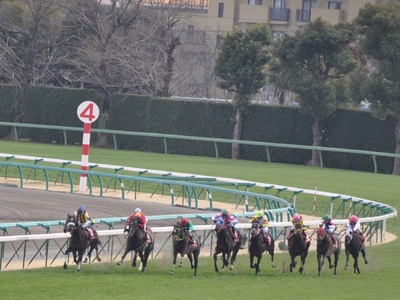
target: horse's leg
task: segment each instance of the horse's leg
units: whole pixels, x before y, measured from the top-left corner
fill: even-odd
[[[236,257],[239,250],[239,247],[237,247],[237,248],[233,250],[230,262],[231,262],[230,266],[230,270],[233,270],[233,266],[236,260]],[[228,258],[229,260],[229,257]]]
[[[117,263],[117,265],[121,265],[123,262],[126,256],[131,250],[128,251],[128,247],[123,254],[121,258]]]
[[[340,255],[339,251],[336,251],[334,254],[334,275],[337,275],[337,266],[339,258],[339,253]]]
[[[138,253],[135,251],[131,265],[133,266],[131,267],[136,267],[136,262]],[[140,256],[142,252],[140,252],[139,255]]]
[[[291,255],[290,271],[291,273],[293,270],[294,267],[295,269],[297,262],[296,264],[295,257],[294,255]]]
[[[170,270],[169,275],[173,275],[174,274],[174,270],[176,265],[177,255],[178,254],[176,250],[174,248],[173,255],[173,265],[171,271]]]
[[[274,247],[270,246],[272,247],[269,247],[268,252],[270,254],[271,258],[271,267],[273,268],[277,267],[276,266],[274,262]]]
[[[200,252],[199,248],[198,250],[197,248],[193,254],[194,264],[194,277],[198,276],[197,275],[198,259]]]
[[[332,265],[331,258],[331,256],[327,256],[328,264],[330,269],[334,267],[334,265]]]
[[[76,271],[79,272],[82,264],[82,259],[84,252],[84,250],[79,250],[78,252],[78,256],[77,267]]]
[[[257,273],[260,272],[260,264],[262,257],[262,253],[258,255],[257,256],[256,272],[255,275],[259,274]]]
[[[69,267],[67,265],[68,255],[71,250],[70,246],[65,252],[64,255],[64,263],[63,268],[66,269]]]
[[[193,270],[194,267],[192,255],[192,253],[188,253],[187,256],[190,262],[191,267]]]
[[[183,267],[183,263],[184,253],[182,253],[184,252],[180,253],[180,262],[179,267]]]
[[[215,250],[213,255],[214,261],[214,267],[216,272],[218,273],[219,271],[217,264],[217,257],[220,252],[217,252],[217,250]]]
[[[368,264],[368,262],[366,258],[366,251],[364,243],[361,249],[362,256],[364,260],[365,264]]]
[[[354,262],[353,266],[354,270],[354,274],[358,273],[359,274],[360,274],[360,270],[358,264],[358,255],[360,254],[356,253],[358,254],[355,254],[353,258],[354,258]]]
[[[301,262],[300,266],[299,271],[301,274],[304,274],[304,267],[307,254],[304,254],[304,252],[301,256]]]
[[[348,250],[345,250],[346,259],[345,264],[344,270],[347,270],[348,269],[348,265],[349,259],[350,254]]]
[[[321,258],[322,254],[321,256],[317,251],[317,255],[318,269],[318,277],[320,277],[320,273],[322,269],[322,265],[323,265]]]
[[[250,268],[254,268],[253,262],[254,260],[254,253],[250,252]]]

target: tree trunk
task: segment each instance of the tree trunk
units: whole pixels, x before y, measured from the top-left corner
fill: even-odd
[[[313,146],[322,146],[323,136],[323,118],[320,116],[316,116],[312,127],[313,137]],[[317,150],[313,150],[312,153],[312,157],[308,164],[308,165],[315,166],[320,166],[320,152]]]
[[[396,122],[395,136],[396,142],[395,154],[400,154],[400,118],[398,118]],[[400,157],[396,157],[398,158],[395,158],[394,163],[392,174],[395,175],[400,175]]]
[[[233,133],[233,140],[241,140],[242,127],[243,121],[243,111],[242,111],[238,109],[236,111],[234,128]],[[232,149],[231,158],[234,159],[240,159],[240,144],[238,144],[234,143],[233,145],[232,143]]]

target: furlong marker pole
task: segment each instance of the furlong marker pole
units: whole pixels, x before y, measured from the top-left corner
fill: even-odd
[[[91,123],[86,123],[85,121],[84,126],[83,136],[82,143],[82,147],[81,166],[81,170],[86,171],[88,170],[88,166],[90,147],[90,145]],[[81,174],[80,177],[80,183],[79,190],[80,192],[84,192],[86,191],[87,179],[87,174]]]

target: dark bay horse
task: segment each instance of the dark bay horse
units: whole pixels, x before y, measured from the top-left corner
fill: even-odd
[[[117,264],[121,265],[124,260],[126,256],[129,252],[134,251],[134,256],[131,265],[136,268],[137,254],[141,258],[141,263],[139,267],[139,271],[146,272],[147,261],[150,254],[154,248],[154,237],[149,231],[145,232],[145,230],[138,225],[139,218],[136,217],[131,219],[131,221],[125,251],[120,260]]]
[[[169,274],[173,276],[174,272],[178,254],[182,257],[180,262],[179,267],[183,267],[183,258],[186,254],[191,264],[191,268],[194,269],[194,276],[198,275],[197,274],[198,260],[201,248],[201,242],[199,237],[195,233],[191,233],[194,240],[193,244],[190,243],[190,235],[186,228],[179,223],[181,222],[177,222],[173,229],[172,235],[173,249],[173,266]]]
[[[306,242],[303,233],[303,226],[300,222],[296,222],[294,226],[295,226],[295,230],[293,235],[289,236],[288,244],[289,252],[291,259],[290,268],[290,272],[292,272],[294,267],[295,268],[297,263],[294,259],[298,256],[300,256],[301,262],[300,269],[299,267],[299,272],[304,275],[304,267],[306,258],[308,254],[308,252],[310,245],[310,241]]]
[[[217,222],[215,230],[217,234],[217,244],[214,250],[214,255],[213,253],[215,272],[219,272],[217,264],[217,258],[218,254],[222,253],[222,257],[223,263],[221,273],[224,271],[224,267],[229,265],[229,258],[230,260],[230,270],[233,270],[233,265],[236,259],[237,254],[242,244],[242,237],[238,231],[239,238],[239,242],[235,242],[231,232],[231,229],[220,222]]]
[[[67,262],[68,254],[72,252],[74,261],[77,265],[77,271],[80,271],[83,256],[88,248],[87,256],[83,262],[87,262],[90,257],[93,250],[97,251],[95,259],[97,259],[100,263],[101,259],[98,255],[98,247],[100,244],[98,237],[97,232],[93,230],[95,238],[91,240],[87,236],[84,229],[80,227],[77,218],[73,215],[68,214],[67,217],[64,228],[64,233],[69,232],[71,233],[70,241],[69,242],[69,246],[65,252],[64,269],[67,269]]]
[[[317,251],[318,273],[319,277],[323,266],[325,258],[327,258],[329,264],[329,268],[334,268],[334,275],[338,274],[337,273],[337,266],[339,258],[341,251],[341,241],[335,236],[336,241],[336,245],[334,245],[330,233],[326,232],[324,226],[320,225],[317,231]],[[334,265],[332,265],[331,260],[331,255],[334,255]]]
[[[345,268],[343,269],[347,270],[348,268],[349,257],[351,253],[354,260],[353,269],[354,267],[354,274],[358,273],[359,275],[360,271],[358,264],[358,260],[359,254],[361,251],[365,264],[369,264],[366,258],[366,252],[365,247],[358,233],[354,233],[352,230],[349,235],[347,234],[346,233],[345,240],[345,245],[346,259]]]
[[[249,245],[250,263],[250,268],[255,268],[256,270],[255,275],[257,275],[260,270],[260,263],[264,252],[268,252],[271,257],[271,265],[274,269],[276,266],[274,262],[274,254],[275,242],[271,235],[268,233],[271,243],[271,244],[266,243],[264,237],[263,231],[258,222],[253,222],[251,229],[251,236]],[[257,262],[254,266],[253,262],[255,257],[257,258]]]

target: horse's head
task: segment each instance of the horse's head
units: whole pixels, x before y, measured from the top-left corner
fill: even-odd
[[[260,232],[260,227],[258,222],[253,222],[251,228],[251,236],[253,237],[257,236]]]
[[[225,224],[225,223],[222,217],[220,217],[216,220],[215,225],[215,229],[217,232],[220,231],[224,228]]]
[[[130,220],[129,229],[129,235],[132,235],[137,231],[139,227],[138,223],[139,219],[138,217],[135,217]]]
[[[352,230],[348,232],[347,232],[345,236],[345,242],[346,244],[350,243],[351,239],[352,241],[353,236],[353,232]]]
[[[73,232],[75,230],[79,228],[78,222],[77,218],[73,215],[67,214],[67,217],[65,223],[64,230],[63,228],[64,233],[69,232]]]
[[[296,222],[295,224],[294,222],[295,232],[297,234],[302,234],[303,228],[303,226],[301,222]]]
[[[179,223],[181,222],[177,222],[173,229],[172,236],[173,243],[175,243],[182,240],[183,239],[189,234],[185,232],[185,228]]]

